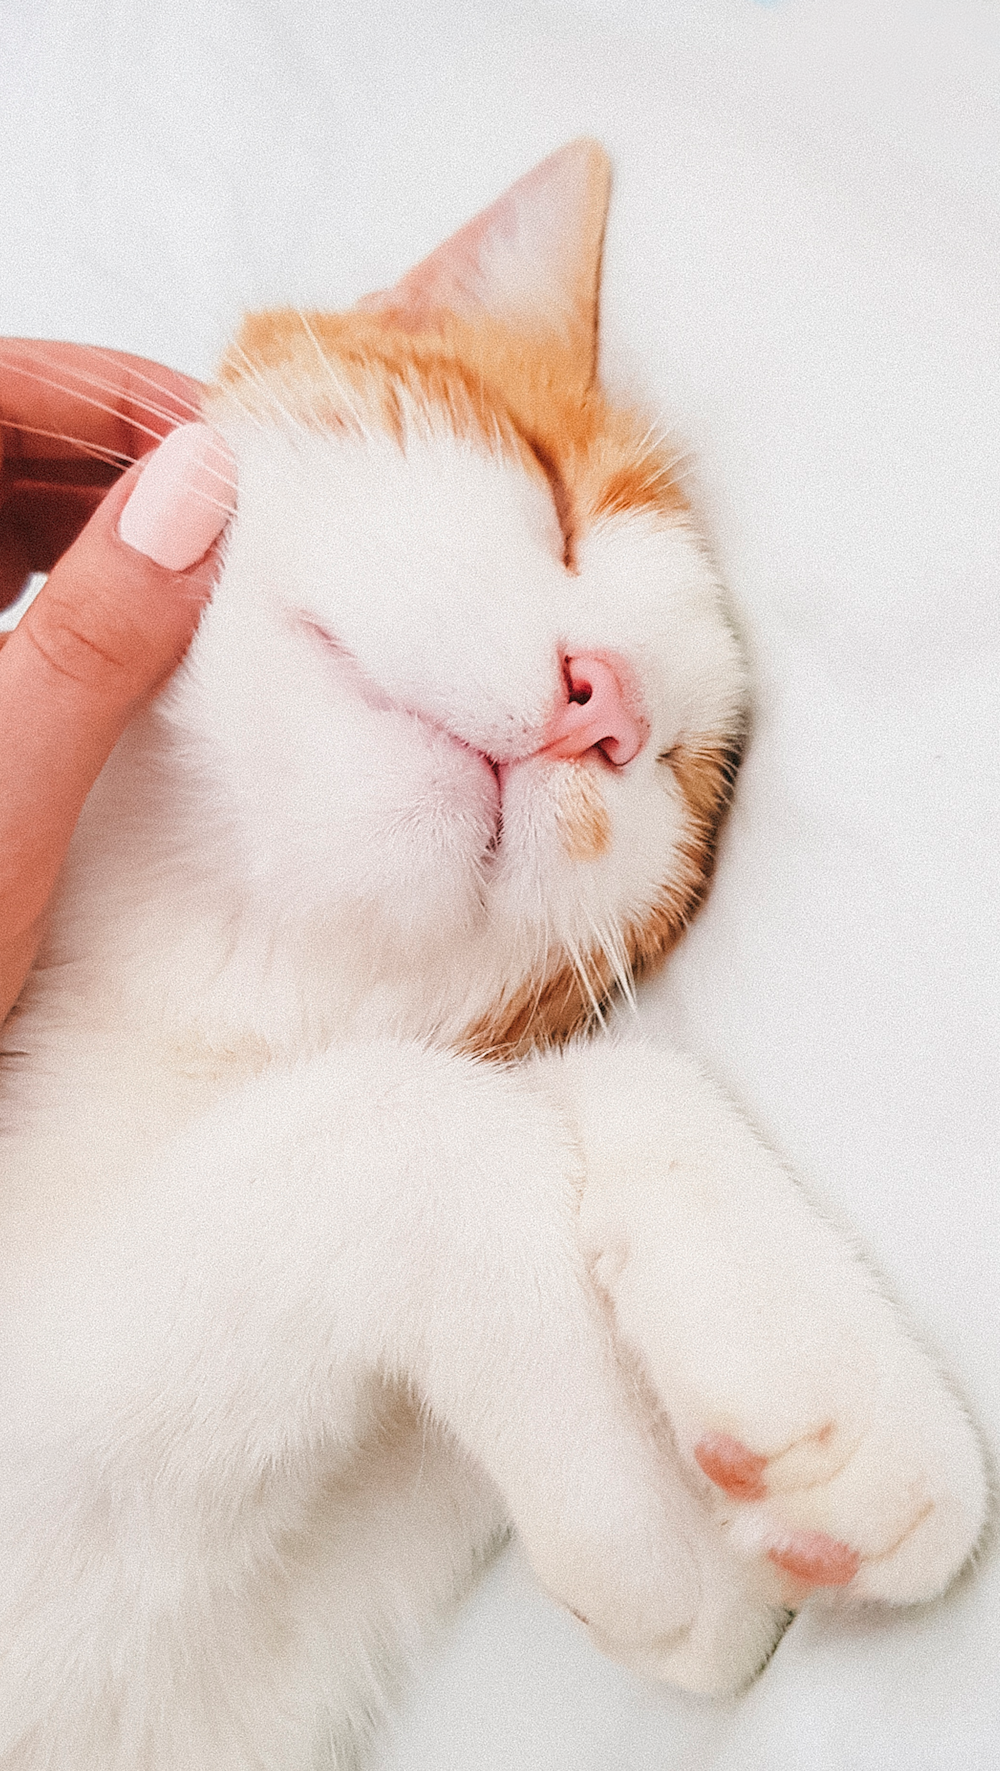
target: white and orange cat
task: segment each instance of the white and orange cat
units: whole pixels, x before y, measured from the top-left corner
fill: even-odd
[[[745,727],[746,671],[713,571],[664,454],[637,415],[608,403],[596,379],[597,286],[609,174],[600,149],[581,141],[552,156],[397,285],[341,316],[272,312],[248,320],[205,406],[238,461],[239,501],[218,586],[183,667],[119,745],[81,819],[41,961],[9,1029],[0,1143],[3,1342],[0,1480],[0,1764],[4,1771],[308,1771],[354,1764],[407,1657],[514,1523],[543,1585],[608,1653],[641,1672],[700,1691],[738,1688],[764,1663],[792,1610],[814,1590],[843,1603],[932,1599],[971,1555],[985,1515],[984,1461],[964,1410],[860,1261],[689,1059],[650,1043],[585,1039],[612,993],[659,962],[704,894]]]

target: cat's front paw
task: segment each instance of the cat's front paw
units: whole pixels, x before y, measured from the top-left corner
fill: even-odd
[[[634,1672],[699,1693],[739,1691],[761,1670],[789,1621],[790,1611],[777,1592],[763,1592],[754,1568],[738,1554],[679,1473],[671,1444],[663,1443],[658,1481],[635,1493],[624,1517],[620,1514],[597,1533],[598,1509],[591,1509],[585,1527],[563,1518],[558,1532],[547,1531],[542,1541],[520,1527],[528,1554],[549,1595],[573,1615],[599,1649]]]
[[[691,1482],[752,1580],[760,1603],[798,1605],[810,1591],[895,1604],[929,1600],[942,1592],[972,1555],[985,1522],[988,1487],[983,1452],[968,1415],[849,1243],[813,1209],[786,1170],[690,1060],[659,1046],[623,1043],[604,1049],[574,1049],[543,1072],[563,1106],[585,1159],[578,1220],[582,1247],[597,1289],[606,1300],[621,1347],[637,1363],[652,1411],[663,1409]]]
[[[612,1259],[599,1252],[594,1271],[612,1306],[619,1333],[638,1358],[672,1425],[679,1453],[737,1554],[758,1569],[760,1595],[795,1607],[813,1590],[894,1604],[929,1600],[941,1594],[971,1555],[983,1527],[988,1493],[983,1453],[966,1411],[852,1255],[819,1264],[811,1284],[791,1273],[787,1299],[758,1295],[745,1270],[727,1271],[722,1247],[713,1281],[696,1295],[685,1285],[683,1329],[678,1322],[677,1272],[647,1243],[630,1238],[627,1257],[620,1236]]]
[[[781,1594],[793,1605],[811,1590],[843,1591],[845,1598],[899,1604],[929,1600],[941,1594],[972,1554],[984,1523],[987,1491],[983,1455],[967,1415],[927,1358],[898,1332],[900,1345],[872,1349],[867,1383],[860,1374],[855,1407],[824,1412],[821,1394],[798,1432],[768,1421],[766,1408],[704,1408],[699,1426],[686,1408],[682,1448],[704,1477],[716,1511],[740,1554],[765,1561],[777,1572]]]

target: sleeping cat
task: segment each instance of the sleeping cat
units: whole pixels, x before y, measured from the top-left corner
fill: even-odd
[[[712,569],[665,454],[643,419],[608,402],[596,380],[597,284],[609,175],[600,149],[580,141],[554,155],[401,281],[342,316],[276,312],[248,319],[205,404],[238,461],[239,498],[217,590],[182,668],[118,746],[81,819],[40,963],[9,1030],[2,1132],[3,1456],[0,1462],[0,1765],[7,1771],[284,1771],[354,1763],[408,1655],[514,1523],[545,1588],[608,1653],[641,1672],[697,1690],[737,1689],[762,1666],[792,1611],[814,1590],[842,1603],[932,1599],[970,1556],[985,1514],[983,1459],[965,1412],[858,1259],[689,1059],[650,1043],[588,1039],[610,998],[660,961],[704,895],[745,729],[746,671]]]

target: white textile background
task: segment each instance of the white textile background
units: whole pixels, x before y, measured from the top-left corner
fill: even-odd
[[[993,1444],[1000,1443],[997,840],[1000,787],[1000,424],[1000,0],[440,0],[20,0],[0,5],[0,330],[120,346],[204,375],[239,309],[271,299],[337,307],[393,278],[549,150],[581,132],[603,140],[617,169],[603,293],[605,373],[667,413],[697,464],[697,494],[751,649],[757,685],[754,732],[712,899],[640,1014],[702,1055],[833,1215],[854,1225],[923,1334],[953,1369]],[[1000,1763],[1000,1574],[989,1552],[975,1575],[934,1608],[852,1622],[802,1614],[747,1697],[718,1705],[647,1687],[601,1660],[534,1590],[515,1554],[498,1565],[408,1693],[378,1771],[986,1771]]]

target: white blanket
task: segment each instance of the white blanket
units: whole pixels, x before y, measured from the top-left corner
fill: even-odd
[[[550,149],[581,132],[601,138],[617,167],[603,301],[605,374],[650,396],[694,454],[700,503],[752,652],[757,686],[754,732],[711,901],[640,1014],[702,1055],[833,1215],[854,1225],[921,1331],[957,1376],[989,1438],[1000,1439],[997,1079],[1000,972],[995,924],[1000,748],[998,177],[1000,170],[1000,4],[988,0],[470,0],[6,0],[0,13],[1,330],[116,345],[205,374],[239,309],[268,300],[339,306],[394,277]],[[754,1689],[735,1703],[707,1703],[645,1686],[601,1660],[535,1591],[515,1555],[495,1569],[406,1699],[380,1771],[983,1771],[1000,1763],[1000,1576],[990,1554],[945,1602],[918,1612],[850,1621],[803,1613]]]

